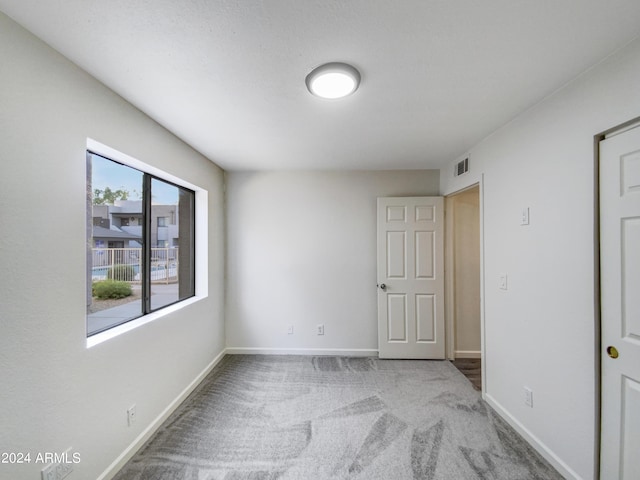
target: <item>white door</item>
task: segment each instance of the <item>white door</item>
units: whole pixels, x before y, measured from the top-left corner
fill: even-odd
[[[442,197],[390,197],[378,198],[377,217],[378,330],[380,358],[444,359],[445,350],[444,325],[444,255],[443,250],[444,228],[444,203]]]
[[[601,479],[635,480],[640,479],[640,206],[640,128],[635,128],[603,140],[600,144],[600,221],[602,362],[601,403]]]

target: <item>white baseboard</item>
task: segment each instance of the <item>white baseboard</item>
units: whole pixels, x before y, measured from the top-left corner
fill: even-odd
[[[223,349],[210,363],[158,416],[148,427],[143,430],[140,434],[114,461],[96,480],[107,480],[113,478],[118,472],[133,456],[156,431],[175,410],[215,367],[220,362],[227,352]]]
[[[454,352],[455,358],[463,358],[480,359],[481,357],[481,351],[471,351],[457,350]]]
[[[312,348],[265,348],[243,347],[226,347],[226,354],[247,354],[278,355],[305,355],[310,356],[314,355],[323,356],[378,356],[378,349],[346,349],[336,348],[332,349]]]
[[[583,479],[554,453],[541,441],[505,409],[490,395],[485,393],[483,397],[486,402],[512,427],[541,455],[561,474],[567,479],[581,480]]]

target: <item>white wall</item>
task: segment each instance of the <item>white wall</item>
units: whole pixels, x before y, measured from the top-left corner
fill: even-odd
[[[220,169],[0,13],[0,163],[0,268],[0,451],[31,452],[33,461],[37,452],[61,452],[70,447],[81,455],[81,463],[76,465],[73,478],[96,479],[224,349],[223,294],[224,253],[223,248],[223,174]],[[209,297],[179,311],[87,350],[85,336],[85,149],[88,136],[209,191]],[[33,463],[26,465],[0,464],[0,478],[37,479],[43,465]],[[134,427],[127,427],[126,409],[136,403],[138,419]]]
[[[445,195],[484,178],[484,212],[485,351],[487,399],[535,440],[570,474],[578,478],[594,478],[595,414],[596,387],[594,369],[595,358],[594,267],[594,135],[640,115],[640,41],[636,41],[492,135],[470,151],[470,174],[452,179],[453,162],[441,171],[441,188]],[[525,384],[534,391],[534,409],[526,407],[522,398]],[[531,224],[525,227],[519,225],[522,207],[529,207]],[[508,291],[498,290],[498,274],[508,273]]]
[[[240,350],[249,349],[311,353],[315,350],[373,354],[377,351],[376,232],[376,196],[421,196],[438,194],[439,174],[437,170],[418,171],[340,172],[284,172],[274,173],[252,172],[234,172],[227,174],[228,254],[227,299],[227,348]],[[315,335],[316,324],[325,324],[325,336]],[[294,335],[287,335],[287,325],[294,325]]]

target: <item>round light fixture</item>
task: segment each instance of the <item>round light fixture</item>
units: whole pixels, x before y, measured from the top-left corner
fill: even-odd
[[[360,74],[357,69],[350,65],[344,63],[332,62],[320,66],[316,68],[308,74],[305,81],[308,89],[311,93],[322,98],[333,99],[341,98],[350,95],[356,91],[360,82]]]

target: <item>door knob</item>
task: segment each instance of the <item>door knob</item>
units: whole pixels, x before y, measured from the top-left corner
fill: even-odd
[[[384,291],[386,290],[386,285],[383,283],[379,285],[380,289]]]
[[[616,359],[619,357],[619,353],[617,349],[613,346],[608,346],[606,350],[606,351],[610,358],[615,359]]]

